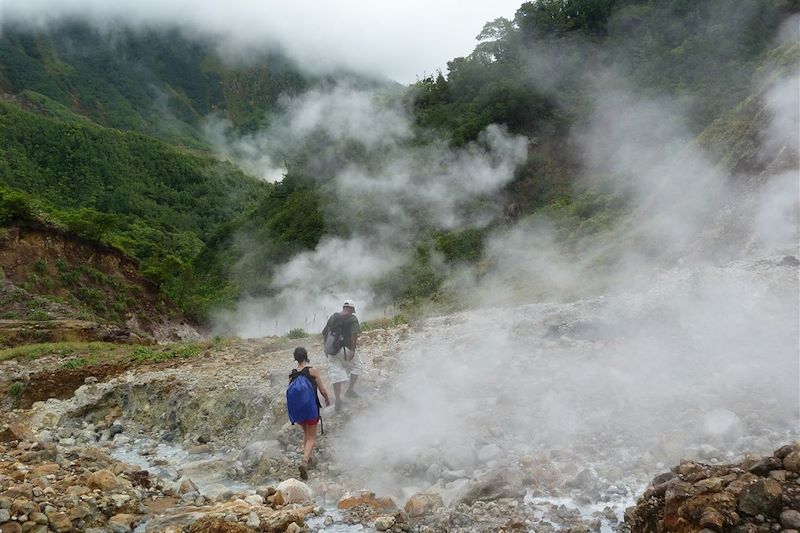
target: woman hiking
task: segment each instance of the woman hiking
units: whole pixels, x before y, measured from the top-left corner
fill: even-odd
[[[327,390],[321,378],[319,371],[311,366],[306,349],[298,346],[294,351],[294,358],[297,363],[297,368],[292,370],[287,391],[287,404],[291,422],[299,424],[303,429],[303,458],[299,467],[300,477],[304,480],[308,480],[308,470],[313,449],[315,445],[317,426],[320,421],[320,406],[317,391],[322,394],[326,407],[331,405]]]

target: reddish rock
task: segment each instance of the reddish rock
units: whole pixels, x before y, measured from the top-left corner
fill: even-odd
[[[417,517],[426,515],[431,513],[437,509],[443,507],[444,505],[442,498],[439,494],[433,493],[417,493],[408,499],[404,508],[409,517]]]
[[[339,501],[337,507],[341,510],[349,510],[358,506],[364,506],[368,508],[376,514],[381,514],[390,513],[398,509],[394,501],[388,497],[377,497],[374,493],[366,491],[362,491],[355,495],[348,493]]]

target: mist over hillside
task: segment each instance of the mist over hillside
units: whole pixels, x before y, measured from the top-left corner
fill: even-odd
[[[320,74],[275,41],[269,49],[232,41],[216,30],[166,16],[125,22],[111,12],[91,11],[82,16],[56,10],[36,20],[37,7],[12,7],[4,24],[1,87],[21,105],[60,121],[83,115],[102,126],[135,130],[230,161],[249,175],[264,181],[238,212],[191,229],[193,245],[181,247],[173,266],[158,273],[158,281],[185,309],[215,325],[217,331],[244,335],[279,334],[297,327],[316,327],[314,317],[328,314],[346,294],[359,300],[364,318],[382,317],[398,304],[450,309],[485,301],[561,296],[558,274],[566,263],[601,272],[584,290],[603,290],[621,260],[667,265],[689,249],[702,249],[699,239],[723,207],[747,195],[732,184],[751,183],[782,154],[784,168],[792,168],[791,130],[779,137],[769,133],[794,104],[790,96],[796,62],[796,22],[790,2],[751,0],[732,9],[724,0],[687,5],[677,3],[617,2],[592,4],[544,2],[524,4],[512,18],[487,22],[472,53],[449,61],[447,70],[404,87],[331,68]],[[125,213],[118,205],[93,201],[84,191],[73,197],[63,187],[47,199],[112,214]],[[731,145],[754,162],[744,173],[718,158]],[[133,236],[126,249],[140,259],[164,261],[168,253],[143,251]],[[35,194],[32,180],[11,173],[5,182]],[[509,262],[514,248],[540,251]],[[725,127],[732,121],[756,124],[753,128]],[[471,287],[484,284],[498,290],[473,292]],[[157,195],[155,202],[176,205],[168,197]],[[790,118],[780,128],[792,130]],[[692,145],[699,134],[702,148]]]

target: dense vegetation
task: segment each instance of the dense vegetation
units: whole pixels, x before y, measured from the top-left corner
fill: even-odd
[[[365,207],[348,226],[340,223],[334,209],[326,209],[327,186],[337,169],[356,161],[369,167],[371,155],[357,144],[333,144],[322,133],[280,155],[289,171],[279,184],[262,184],[208,155],[201,129],[203,117],[215,111],[228,119],[240,133],[268,125],[282,95],[298,95],[323,81],[302,72],[278,52],[266,53],[242,65],[221,59],[208,40],[190,39],[173,29],[130,30],[121,26],[103,32],[73,21],[44,32],[8,27],[0,35],[0,91],[7,94],[0,104],[0,175],[3,223],[26,219],[33,208],[74,232],[117,246],[140,260],[142,271],[188,312],[201,316],[213,306],[233,303],[241,294],[268,294],[272,270],[300,251],[313,249],[324,235],[346,235],[355,225],[369,225],[370,211]],[[589,115],[595,89],[616,87],[646,95],[672,98],[687,108],[696,135],[752,93],[754,74],[767,63],[779,23],[800,7],[798,0],[540,0],[523,3],[512,20],[498,19],[485,25],[472,54],[448,62],[447,71],[418,81],[401,96],[417,123],[416,143],[443,136],[455,147],[475,140],[489,124],[498,123],[533,140],[528,159],[499,197],[480,200],[498,205],[504,214],[484,229],[452,230],[424,226],[409,247],[408,261],[399,271],[390,273],[380,289],[396,299],[417,300],[437,296],[442,284],[441,268],[431,254],[440,255],[446,267],[482,261],[485,236],[495,227],[544,211],[560,219],[563,238],[602,230],[624,206],[620,199],[573,188],[578,169],[568,133]],[[315,156],[335,148],[332,164],[315,164]]]
[[[103,126],[141,131],[192,146],[204,145],[197,126],[210,113],[220,111],[240,128],[254,128],[272,110],[280,95],[294,95],[305,89],[311,80],[283,55],[277,52],[265,53],[243,64],[231,66],[219,57],[211,40],[188,38],[175,28],[130,29],[122,25],[97,30],[84,22],[70,21],[39,32],[8,26],[0,34],[0,90],[7,93],[17,93],[27,90],[42,94]]]
[[[672,97],[687,103],[696,133],[748,95],[752,88],[753,75],[773,45],[777,28],[789,13],[799,8],[796,0],[709,0],[701,1],[671,0],[542,0],[524,3],[511,21],[501,18],[487,24],[477,38],[480,42],[471,55],[448,62],[448,71],[419,81],[414,102],[420,124],[447,131],[458,144],[473,139],[490,123],[505,123],[514,131],[548,137],[557,136],[585,114],[596,90],[623,87],[652,95]]]
[[[0,101],[0,182],[4,183],[1,214],[5,223],[30,220],[36,212],[83,237],[97,240],[121,248],[140,260],[142,273],[151,280],[162,285],[169,295],[183,303],[185,274],[206,241],[219,225],[231,219],[267,191],[267,185],[243,174],[231,165],[206,156],[194,155],[137,132],[125,132],[101,127],[81,119],[46,116],[23,109],[14,103]]]

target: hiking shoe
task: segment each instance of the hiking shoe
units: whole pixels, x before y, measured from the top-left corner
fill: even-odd
[[[350,398],[356,399],[360,398],[360,394],[357,393],[353,390],[348,390],[344,395]]]
[[[308,468],[306,464],[301,463],[299,466],[299,473],[302,480],[308,480]]]
[[[335,413],[339,413],[342,411],[343,407],[343,403],[340,399],[339,401],[336,401],[335,404],[334,409]]]

